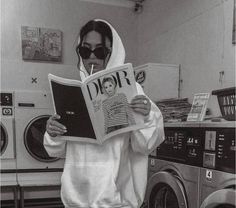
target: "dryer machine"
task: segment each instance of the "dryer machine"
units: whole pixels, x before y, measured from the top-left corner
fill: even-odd
[[[202,160],[202,143],[201,138],[202,136],[196,123],[189,123],[187,124],[165,124],[165,140],[149,157],[149,176],[145,200],[149,208],[199,208],[199,189],[200,167]]]
[[[204,129],[204,140],[203,167],[201,168],[200,181],[200,196],[201,208],[236,208],[236,191],[235,158],[235,153],[236,149],[235,144],[236,140],[235,135],[235,122],[225,122],[223,123],[211,123],[213,124],[202,125]]]
[[[52,107],[51,95],[47,92],[39,91],[15,91],[15,106],[16,134],[16,142],[17,164],[17,179],[20,186],[32,186],[55,185],[60,184],[60,180],[64,164],[64,159],[50,157],[47,153],[44,147],[43,142],[43,138],[46,128],[46,122],[50,116],[50,115],[54,114]]]

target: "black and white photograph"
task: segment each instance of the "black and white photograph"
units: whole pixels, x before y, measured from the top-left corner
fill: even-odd
[[[235,134],[236,122],[235,110],[236,98],[236,0],[46,0],[1,0],[1,17],[0,122],[1,131],[0,174],[0,208],[236,208],[236,138]]]

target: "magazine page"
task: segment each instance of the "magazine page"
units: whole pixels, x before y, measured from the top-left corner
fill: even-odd
[[[79,141],[83,141],[95,143],[99,143],[96,138],[92,123],[89,115],[85,100],[83,94],[82,82],[75,80],[62,78],[51,74],[48,75],[53,101],[54,111],[61,117],[58,121],[63,124],[67,128],[67,132],[62,136],[61,135],[62,139],[73,140]]]
[[[210,94],[208,93],[198,93],[194,95],[194,97],[191,109],[188,115],[187,120],[188,121],[203,121],[206,111],[209,98]]]
[[[139,129],[144,127],[143,116],[134,112],[129,106],[129,104],[134,96],[138,94],[137,93],[136,82],[134,76],[133,68],[131,64],[125,64],[118,67],[98,72],[95,74],[89,77],[84,81],[86,94],[86,101],[89,111],[92,122],[99,140],[103,141],[115,135],[129,131]]]

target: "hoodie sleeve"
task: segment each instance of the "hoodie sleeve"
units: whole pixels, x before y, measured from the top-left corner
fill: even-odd
[[[144,118],[145,124],[145,128],[131,132],[131,145],[134,152],[139,152],[146,155],[150,154],[152,151],[164,141],[164,132],[163,117],[158,107],[150,100],[151,102],[151,108],[150,112],[148,116]],[[137,83],[138,93],[140,94],[144,94],[142,87],[138,84]]]
[[[45,131],[44,138],[44,146],[46,150],[49,155],[49,156],[54,157],[61,157],[61,158],[65,157],[66,147],[66,141],[62,140],[58,137],[52,137],[46,132]]]

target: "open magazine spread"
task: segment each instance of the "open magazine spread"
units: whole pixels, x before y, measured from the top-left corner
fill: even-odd
[[[100,71],[86,78],[83,82],[76,80],[68,79],[49,74],[48,76],[53,100],[54,110],[56,114],[60,115],[59,122],[66,126],[67,132],[61,137],[64,139],[74,141],[80,141],[100,144],[115,135],[126,132],[139,129],[144,127],[144,123],[142,115],[135,113],[129,106],[131,100],[137,93],[136,83],[135,81],[133,69],[131,64],[125,64],[111,69],[109,69]]]
[[[194,95],[194,97],[191,109],[188,115],[187,120],[188,121],[203,121],[204,117],[206,113],[207,106],[210,94],[208,93],[198,93]]]

